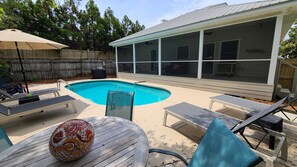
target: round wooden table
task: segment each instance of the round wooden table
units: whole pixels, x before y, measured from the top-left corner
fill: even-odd
[[[57,126],[51,127],[16,144],[4,151],[0,155],[0,166],[53,166],[99,166],[97,167],[106,166],[130,166],[141,167],[145,166],[148,158],[148,148],[149,150],[148,140],[143,130],[131,121],[114,117],[95,117],[84,119],[94,127],[95,133],[95,139],[90,151],[85,156],[78,160],[71,162],[61,162],[52,157],[49,151],[49,140],[52,133]]]

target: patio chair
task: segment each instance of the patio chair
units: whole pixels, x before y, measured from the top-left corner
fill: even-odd
[[[134,92],[115,91],[108,91],[105,116],[113,116],[123,118],[132,121],[133,113],[133,112]]]
[[[47,99],[39,101],[36,101],[28,103],[15,106],[6,106],[2,104],[0,104],[0,113],[6,116],[21,116],[25,114],[29,114],[34,112],[52,108],[56,106],[66,105],[67,107],[70,103],[75,113],[77,112],[76,107],[74,103],[74,98],[67,95],[65,96],[61,96]]]
[[[211,110],[214,102],[220,103],[224,105],[229,106],[236,109],[245,111],[245,119],[246,119],[269,107],[270,105],[253,101],[241,98],[228,95],[220,95],[218,96],[210,97],[211,101],[209,106],[209,110]],[[283,118],[276,116],[272,113],[260,119],[259,121],[264,127],[275,131],[282,132],[283,128]],[[274,143],[275,139],[274,136],[270,136],[269,145],[269,149],[274,149]],[[281,110],[277,110],[283,112],[283,106],[278,108]]]
[[[280,138],[280,142],[274,152],[273,158],[269,157],[259,152],[257,154],[261,154],[263,159],[265,160],[266,164],[272,165],[276,158],[281,151],[281,158],[287,160],[287,150],[286,139],[285,134],[267,129],[263,127],[259,120],[275,111],[279,110],[279,106],[284,102],[286,98],[281,100],[270,106],[264,110],[243,121],[234,118],[218,113],[205,109],[184,102],[168,107],[164,108],[165,110],[163,125],[166,126],[166,122],[168,114],[172,115],[172,116],[177,118],[190,125],[199,128],[207,129],[212,121],[217,118],[220,118],[225,125],[235,133],[239,133],[243,138],[249,144],[252,149],[257,149],[261,142],[263,141],[267,134],[275,136]],[[244,135],[244,131],[246,127],[253,124],[253,128],[261,129],[264,133],[263,137],[260,140],[258,144],[254,147],[248,140]],[[258,126],[254,125],[255,122]]]
[[[11,142],[3,128],[0,126],[0,153],[6,149],[13,145],[12,142]]]
[[[0,77],[0,89],[4,90],[8,93],[10,94],[23,93],[25,92],[25,87],[24,89],[20,83],[7,83],[2,79]]]
[[[228,95],[220,95],[218,96],[210,97],[211,101],[209,106],[209,110],[211,110],[214,102],[220,103],[227,106],[233,107],[233,108],[245,111],[252,112],[257,112],[262,110],[270,106],[270,105],[253,101],[241,98]],[[280,109],[280,110],[289,121],[291,119],[283,112],[285,111],[290,112],[290,110],[284,109],[289,106],[294,110],[295,114],[297,113],[297,109],[291,104],[297,101],[297,98],[292,98],[288,96],[287,99],[287,103],[283,106]],[[297,117],[291,120],[294,121]]]
[[[19,99],[27,97],[28,94],[26,93],[10,94],[6,91],[1,89],[0,90],[0,97],[2,100],[2,102],[6,102],[14,100],[19,100]],[[53,93],[55,97],[56,97],[60,96],[59,91],[59,89],[57,88],[47,88],[49,89],[45,89],[33,91],[30,92],[31,97],[32,96],[38,96],[42,95],[49,94]]]
[[[233,134],[227,126],[225,126],[223,122],[217,117],[209,126],[203,138],[195,152],[192,157],[189,163],[180,155],[176,153],[170,151],[159,149],[150,149],[148,153],[153,153],[155,152],[163,154],[170,155],[174,156],[180,159],[189,167],[249,167],[254,166],[261,162],[263,158],[261,158],[248,147],[245,143],[241,142],[239,138],[237,138],[235,134]]]

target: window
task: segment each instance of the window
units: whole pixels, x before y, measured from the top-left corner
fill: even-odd
[[[189,56],[189,46],[181,46],[177,47],[177,60],[188,60]]]
[[[151,61],[157,61],[157,50],[151,50],[150,54],[151,58]],[[157,71],[158,65],[158,63],[151,63],[150,67],[151,71]]]
[[[208,44],[204,44],[203,47],[203,60],[214,60],[215,44],[216,43],[210,43]],[[213,74],[213,67],[214,63],[212,62],[203,62],[202,67],[202,73],[205,74]]]
[[[215,44],[213,43],[209,43],[211,44],[204,44],[203,49],[203,60],[213,60],[214,58]]]
[[[159,65],[158,60],[158,40],[151,40],[153,41],[148,41],[140,43],[135,44],[135,57],[136,71],[134,71],[138,74],[149,74],[158,75],[158,69]]]
[[[151,50],[150,54],[151,58],[151,61],[157,61],[157,50]]]
[[[221,60],[228,60],[237,59],[238,49],[238,45],[239,41],[237,40],[233,41],[229,41],[223,42],[221,44],[221,56],[220,54]]]

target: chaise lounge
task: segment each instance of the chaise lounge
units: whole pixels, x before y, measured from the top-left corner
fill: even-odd
[[[248,111],[247,116],[251,116],[253,113],[251,112],[257,112],[262,110],[270,106],[270,105],[253,101],[241,98],[228,95],[220,95],[218,96],[210,97],[211,101],[209,105],[209,110],[211,110],[214,102],[219,103],[220,103],[226,106],[229,106],[239,110]],[[297,98],[294,98],[288,97],[287,100],[288,101],[286,105],[282,106],[280,111],[290,120],[290,119],[283,111],[294,113],[296,114],[297,113],[297,109],[291,104],[297,100]],[[290,107],[294,110],[293,112],[284,108],[288,106],[292,106]],[[270,117],[270,119],[275,119],[275,117]],[[293,121],[297,118],[295,118],[291,120]]]
[[[245,119],[247,119],[261,111],[269,107],[270,105],[253,101],[241,98],[228,95],[220,95],[218,96],[210,97],[211,101],[209,106],[209,110],[211,110],[214,102],[223,104],[223,105],[240,110],[245,112]],[[259,120],[259,121],[264,127],[275,131],[282,132],[283,128],[283,118],[273,115],[272,114],[274,113],[272,113]],[[274,150],[274,136],[270,136],[269,144],[269,148]],[[279,111],[284,112],[282,111],[284,107],[285,106],[281,106]],[[283,113],[285,116],[287,115]],[[289,98],[288,101],[290,101]]]
[[[3,90],[0,89],[0,98],[5,99],[5,100],[0,101],[0,103],[5,102],[16,100],[20,100],[19,99],[27,97],[27,93],[23,93],[13,94],[12,95]],[[56,97],[60,96],[59,91],[57,88],[50,88],[46,89],[38,90],[30,92],[30,95],[33,96],[38,96],[48,94],[54,94],[55,98]]]
[[[227,127],[231,129],[233,133],[240,133],[250,146],[254,148],[244,135],[244,128],[256,122],[261,126],[253,126],[256,128],[261,129],[266,133],[255,148],[256,149],[263,140],[267,134],[279,137],[280,141],[277,147],[274,152],[274,156],[268,156],[255,150],[264,160],[266,162],[266,166],[273,166],[274,162],[278,156],[281,151],[280,158],[287,160],[287,147],[285,134],[273,131],[265,128],[260,124],[258,120],[270,114],[278,109],[280,105],[284,102],[286,98],[285,98],[272,105],[242,122],[240,120],[218,113],[207,110],[184,102],[168,107],[164,108],[165,110],[163,125],[166,126],[167,116],[170,115],[177,118],[190,125],[196,127],[207,129],[211,123],[214,119],[219,118]]]
[[[20,116],[26,114],[26,115],[31,113],[36,112],[43,110],[49,109],[56,106],[66,105],[67,107],[70,103],[71,104],[74,111],[76,114],[77,110],[76,107],[74,103],[74,98],[67,95],[65,96],[61,96],[43,100],[39,101],[32,102],[20,105],[14,106],[6,106],[2,104],[0,104],[0,113],[6,116]]]

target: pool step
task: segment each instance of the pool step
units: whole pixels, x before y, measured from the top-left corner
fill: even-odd
[[[145,82],[147,82],[143,80],[141,81],[134,82],[134,84],[136,84]]]

